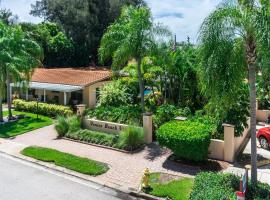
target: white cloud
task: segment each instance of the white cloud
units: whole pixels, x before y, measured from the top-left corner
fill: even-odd
[[[204,19],[215,7],[221,0],[146,0],[153,13],[156,22],[161,22],[169,27],[177,36],[177,40],[180,41],[186,40],[188,35],[190,37],[192,42],[196,42],[197,34],[200,26]],[[0,6],[9,9],[15,14],[19,16],[19,21],[27,21],[35,23],[42,21],[40,18],[31,16],[29,13],[31,9],[31,4],[35,3],[36,0],[2,0]]]
[[[196,42],[197,37],[197,33],[201,24],[203,20],[218,4],[222,0],[146,0],[146,1],[151,9],[156,22],[160,22],[169,27],[177,36],[177,41],[186,41],[188,36],[190,37],[192,42]],[[174,13],[172,15],[165,16],[169,13]],[[178,16],[173,16],[177,13],[179,13]],[[163,15],[165,17],[159,17]]]
[[[35,0],[1,0],[0,7],[3,8],[10,9],[13,13],[19,17],[19,21],[22,22],[29,22],[38,23],[42,21],[42,19],[37,17],[34,17],[29,14],[31,9],[31,4],[35,4]]]

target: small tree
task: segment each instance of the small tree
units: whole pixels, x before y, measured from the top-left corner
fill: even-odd
[[[9,113],[8,118],[11,119],[12,117],[11,107],[10,88],[10,81],[17,82],[25,81],[27,82],[30,78],[32,70],[39,65],[41,65],[40,61],[42,53],[41,49],[39,45],[33,41],[25,38],[25,35],[19,26],[7,26],[0,22],[1,31],[0,32],[0,66],[2,74],[2,81],[0,77],[1,87],[6,84],[7,100]]]
[[[261,67],[269,67],[269,55],[270,49],[269,45],[270,31],[270,2],[263,0],[258,1],[250,0],[239,0],[237,1],[229,1],[218,6],[216,10],[207,17],[201,27],[199,40],[201,49],[202,63],[202,78],[204,85],[204,90],[211,98],[215,103],[219,103],[223,106],[228,105],[223,109],[228,109],[234,101],[236,93],[244,80],[247,76],[247,68],[250,93],[251,138],[251,179],[253,184],[257,184],[257,172],[256,125],[256,87],[255,83],[256,77],[256,71]]]
[[[102,62],[112,57],[113,63],[112,65],[113,69],[117,69],[131,59],[135,59],[137,63],[137,70],[140,89],[141,105],[143,113],[145,111],[144,94],[144,83],[141,66],[143,57],[147,56],[151,52],[155,46],[155,37],[164,35],[169,34],[168,30],[163,27],[153,24],[153,22],[149,8],[145,7],[136,7],[130,6],[128,7],[124,7],[120,16],[111,26],[109,26],[106,32],[103,36],[101,42],[99,50],[99,57]]]

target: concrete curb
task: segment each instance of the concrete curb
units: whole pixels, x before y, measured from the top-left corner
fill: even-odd
[[[104,183],[99,183],[101,182],[91,180],[87,178],[77,175],[72,171],[65,168],[54,165],[55,164],[48,163],[24,156],[20,156],[8,153],[0,150],[0,154],[6,155],[19,160],[37,165],[46,169],[47,169],[72,177],[88,182],[94,185],[94,184],[99,186],[99,188],[98,189],[93,187],[91,187],[95,189],[104,191],[104,189],[114,190],[115,191],[122,194],[121,196],[126,194],[137,198],[142,198],[148,200],[161,200],[162,198],[155,197],[151,195],[146,194],[139,191],[133,191],[133,189],[125,188],[118,187],[120,188],[118,188],[110,186]],[[91,177],[90,175],[89,178]]]

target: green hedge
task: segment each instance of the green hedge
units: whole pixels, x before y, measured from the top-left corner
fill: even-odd
[[[236,176],[232,174],[227,174],[208,172],[204,172],[199,174],[195,177],[194,185],[189,199],[192,200],[217,200],[215,199],[227,200],[236,199],[235,192],[239,190],[240,177]],[[249,183],[248,188],[246,196],[246,200],[257,200],[270,199],[270,186],[267,184],[258,182],[257,186],[252,186],[250,180]]]
[[[64,116],[72,115],[73,113],[73,112],[69,107],[60,105],[51,104],[43,103],[39,103],[38,106],[38,114],[45,115],[43,116],[55,117],[59,115]],[[13,103],[15,110],[20,111],[30,112],[33,113],[37,113],[37,102],[33,101],[26,101],[18,99],[14,100],[13,99]]]
[[[163,125],[157,130],[157,139],[160,145],[164,146],[172,150],[175,156],[179,158],[182,158],[194,161],[202,161],[206,159],[208,154],[208,148],[210,144],[211,135],[212,131],[212,127],[199,122],[193,121],[178,121],[174,120]]]
[[[93,131],[85,129],[84,130],[80,130],[76,132],[70,132],[66,133],[65,137],[85,142],[97,144],[107,146],[112,147],[116,145],[118,139],[117,135],[103,133],[101,132]]]
[[[122,106],[118,107],[104,106],[100,106],[94,109],[89,109],[85,111],[85,115],[89,116],[91,118],[95,118],[99,120],[109,121],[111,122],[127,124],[134,125],[142,125],[142,119],[141,110],[139,106]]]
[[[190,200],[215,200],[219,199],[224,200],[236,199],[235,192],[240,189],[239,188],[239,178],[234,175],[230,174],[223,174],[215,173],[209,172],[211,173],[201,173],[196,176],[194,184],[193,189],[190,195]]]

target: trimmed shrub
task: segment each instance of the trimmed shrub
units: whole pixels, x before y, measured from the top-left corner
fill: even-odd
[[[190,200],[225,200],[236,199],[236,197],[235,193],[239,188],[239,177],[236,176],[232,174],[225,174],[215,173],[209,172],[211,173],[201,173],[196,176],[194,184],[193,189],[190,195]]]
[[[206,159],[208,154],[208,148],[210,144],[211,135],[212,131],[212,127],[199,122],[187,120],[188,121],[178,121],[174,120],[163,125],[157,130],[157,139],[160,145],[164,146],[172,150],[175,156],[179,158],[182,158],[193,161],[202,161]]]
[[[111,147],[115,145],[117,141],[117,135],[103,133],[84,129],[85,130],[81,130],[74,132],[68,132],[65,136],[72,139],[86,142],[91,143],[98,144]]]
[[[38,103],[38,110],[37,107],[37,102],[33,101],[26,101],[18,99],[14,100],[13,99],[13,104],[16,111],[22,111],[34,113],[42,115],[51,117],[55,117],[59,115],[66,116],[72,115],[73,113],[73,112],[69,107],[65,106],[52,104],[42,103]]]
[[[141,107],[137,106],[121,106],[117,107],[103,106],[105,107],[101,106],[94,109],[89,109],[85,111],[85,115],[86,115],[91,118],[95,118],[99,120],[109,121],[111,122],[127,124],[134,125],[142,125]]]
[[[144,140],[144,133],[142,128],[138,127],[128,126],[130,127],[125,128],[120,134],[119,140],[119,144],[120,148],[122,148],[126,150],[131,150],[131,151],[139,147],[143,144]]]
[[[67,117],[59,116],[57,118],[57,122],[55,126],[55,128],[58,134],[58,138],[60,138],[64,136],[69,132],[73,133],[81,129],[81,123],[79,118],[75,115]]]
[[[217,200],[215,199],[227,200],[236,199],[235,192],[239,190],[240,177],[232,174],[227,174],[208,172],[204,172],[199,174],[195,177],[195,180],[192,192],[189,199],[192,200]],[[258,182],[256,186],[251,185],[251,183],[249,180],[248,191],[247,189],[246,200],[257,200],[270,199],[270,186],[267,184]]]

